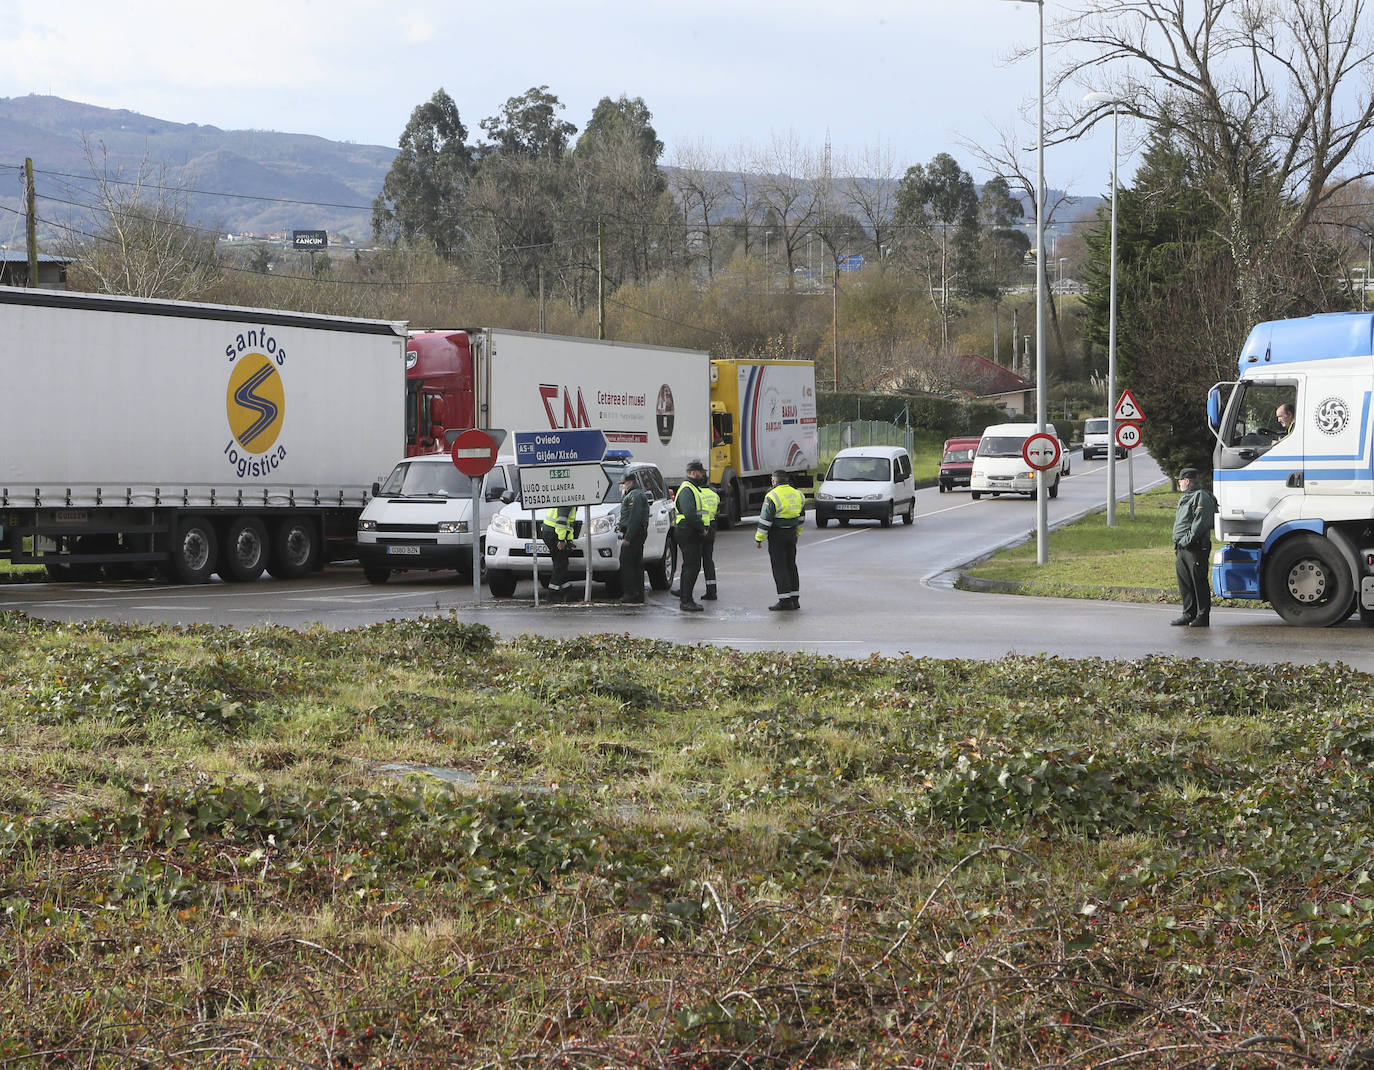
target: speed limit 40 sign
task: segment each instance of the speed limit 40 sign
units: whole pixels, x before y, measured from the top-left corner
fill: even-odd
[[[1139,423],[1129,422],[1122,422],[1117,425],[1116,432],[1116,441],[1119,446],[1128,450],[1133,449],[1141,444],[1141,431]]]

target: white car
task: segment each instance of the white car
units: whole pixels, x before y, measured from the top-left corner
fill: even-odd
[[[604,585],[609,595],[620,594],[618,523],[621,497],[620,478],[628,470],[649,499],[649,530],[644,550],[644,565],[650,586],[655,590],[669,590],[677,563],[677,548],[672,532],[675,502],[657,465],[613,460],[602,463],[612,483],[605,502],[591,506],[590,554],[592,579]],[[494,596],[510,597],[521,580],[533,580],[537,565],[540,583],[547,584],[551,566],[546,546],[538,534],[545,510],[537,510],[533,516],[519,504],[517,483],[508,503],[490,520],[485,539],[485,569],[488,586]],[[573,580],[587,576],[588,537],[583,528],[584,507],[577,508],[574,523],[575,536],[568,573]]]
[[[911,459],[905,448],[889,446],[846,447],[835,454],[815,494],[814,514],[817,527],[825,527],[832,518],[844,526],[854,519],[872,519],[889,528],[897,515],[908,525],[914,521],[915,492]]]
[[[478,523],[472,524],[472,479],[458,471],[448,453],[410,457],[398,462],[384,483],[374,486],[373,495],[357,522],[357,555],[369,583],[385,583],[393,572],[416,570],[453,570],[471,579],[473,530],[481,531],[504,499],[517,472],[514,456],[498,458],[495,467],[481,479]]]

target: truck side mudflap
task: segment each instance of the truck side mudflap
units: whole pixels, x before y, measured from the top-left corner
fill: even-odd
[[[1240,546],[1227,544],[1215,553],[1212,568],[1212,586],[1217,597],[1240,599],[1260,599],[1260,546]]]

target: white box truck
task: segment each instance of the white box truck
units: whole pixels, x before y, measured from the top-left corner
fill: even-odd
[[[405,448],[405,324],[201,304],[0,287],[0,543],[12,561],[42,563],[57,578],[117,576],[154,567],[179,582],[202,583],[217,571],[224,580],[249,581],[267,571],[282,578],[304,575],[326,559],[353,556],[358,518],[375,481],[385,477]]]

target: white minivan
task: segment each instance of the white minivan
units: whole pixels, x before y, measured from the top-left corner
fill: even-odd
[[[915,492],[911,458],[905,448],[889,446],[867,446],[842,449],[833,458],[815,494],[815,519],[817,527],[825,527],[832,518],[845,526],[853,519],[877,519],[883,528],[890,526],[894,517],[900,515],[906,525],[914,522]]]
[[[995,496],[1005,493],[1016,493],[1036,497],[1039,480],[1048,480],[1048,497],[1057,498],[1061,477],[1069,473],[1068,452],[1061,439],[1059,464],[1040,474],[1025,461],[1022,452],[1027,438],[1038,431],[1035,423],[1010,423],[993,425],[985,428],[974,459],[970,485],[972,499],[977,500],[984,494]],[[1054,424],[1046,423],[1046,432],[1058,438]]]

